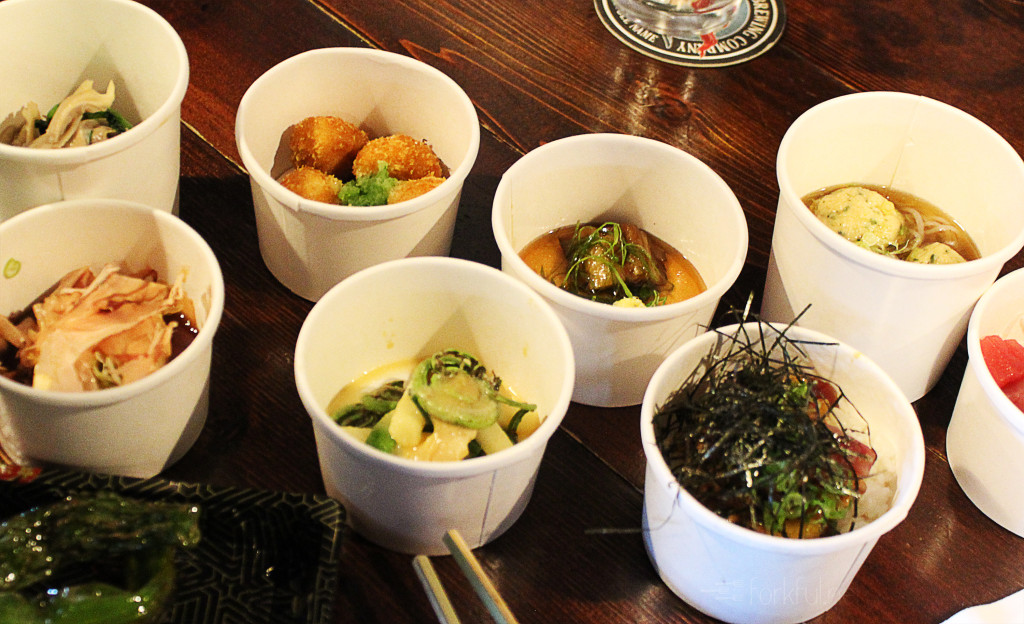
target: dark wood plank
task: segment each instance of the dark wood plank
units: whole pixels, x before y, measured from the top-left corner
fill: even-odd
[[[907,0],[898,4],[881,1],[818,3],[799,0],[789,2],[789,23],[785,44],[856,91],[875,90],[898,90],[928,96],[955,106],[979,118],[1001,134],[1020,152],[1024,146],[1024,107],[1021,103],[1020,86],[1024,81],[1024,21],[1001,18],[978,0],[958,0],[945,5],[945,10],[937,11],[935,5],[925,0]]]
[[[193,449],[167,473],[174,478],[226,485],[257,485],[270,489],[322,492],[310,421],[298,401],[292,365],[295,339],[311,304],[287,291],[268,271],[260,258],[248,177],[194,133],[186,131],[182,134],[182,171],[180,217],[195,228],[213,246],[226,280],[226,308],[214,344],[214,358],[211,375],[211,406],[207,424]]]
[[[235,146],[234,121],[238,104],[251,83],[277,63],[309,49],[340,46],[366,46],[365,42],[309,1],[275,0],[251,2],[245,0],[185,1],[148,0],[143,2],[161,14],[179,32],[188,52],[191,73],[189,87],[182,108],[182,120],[234,162],[242,163]]]

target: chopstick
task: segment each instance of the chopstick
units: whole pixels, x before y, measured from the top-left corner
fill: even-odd
[[[446,534],[443,540],[455,560],[477,594],[481,599],[492,617],[497,624],[519,624],[517,620],[500,594],[459,532],[453,529]],[[413,561],[413,565],[422,584],[439,619],[442,624],[459,624],[459,620],[433,567],[426,555],[417,555]]]
[[[453,529],[446,534],[444,541],[449,550],[478,595],[484,603],[494,620],[499,624],[518,624],[517,620],[500,594],[497,589],[487,575],[461,535],[457,530]]]
[[[413,560],[413,566],[427,594],[431,604],[441,624],[460,624],[460,621],[434,568],[429,559],[426,555],[416,555]]]

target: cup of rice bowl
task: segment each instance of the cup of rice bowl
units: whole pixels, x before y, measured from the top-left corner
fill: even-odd
[[[577,371],[574,401],[603,408],[640,404],[650,376],[668,353],[706,330],[720,299],[737,278],[745,260],[748,241],[747,223],[736,197],[724,181],[704,163],[678,148],[647,138],[616,134],[586,134],[552,141],[528,153],[507,170],[496,188],[491,223],[500,253],[502,270],[527,284],[551,304],[568,331],[574,349]],[[557,285],[531,267],[520,254],[535,241],[554,231],[570,231],[576,226],[607,222],[636,227],[677,251],[679,264],[688,263],[705,288],[685,300],[646,307],[620,307],[582,297]]]
[[[238,106],[235,131],[238,150],[250,177],[261,254],[270,272],[291,291],[313,302],[341,280],[359,270],[384,261],[412,256],[448,255],[462,187],[476,157],[479,145],[479,123],[473,104],[460,86],[438,69],[409,57],[389,52],[358,48],[327,48],[304,52],[272,67],[250,86]],[[399,134],[430,146],[446,170],[444,181],[424,194],[389,205],[347,205],[334,202],[337,192],[298,194],[278,181],[299,165],[312,176],[311,168],[329,166],[296,156],[291,142],[294,135],[324,137],[297,126],[306,118],[334,118],[348,130],[335,145],[354,146],[349,136],[359,130],[372,140]],[[351,166],[328,183],[334,185],[353,173]],[[330,166],[350,163],[344,154],[330,160]],[[327,141],[310,139],[310,145],[324,145]]]
[[[905,518],[919,491],[924,471],[924,443],[914,410],[894,382],[863,354],[820,333],[794,326],[781,329],[752,321],[707,332],[674,351],[653,375],[641,408],[641,436],[647,464],[644,488],[643,526],[647,552],[659,575],[673,592],[701,612],[727,622],[795,623],[814,618],[837,604],[881,535],[893,529]],[[798,361],[810,363],[818,375],[837,384],[850,402],[835,410],[847,433],[872,447],[878,456],[861,482],[867,486],[857,503],[853,527],[819,537],[786,537],[741,526],[703,504],[679,482],[665,457],[677,455],[661,412],[682,386],[688,386],[694,371],[703,374],[702,362],[720,344],[727,344],[735,337],[747,335],[756,343],[764,335],[767,344],[774,344],[780,330],[791,341],[787,351],[794,356],[793,344],[799,345]],[[677,429],[678,439],[695,434],[689,427]],[[756,482],[760,474],[753,469],[748,476]],[[703,463],[709,474],[720,474]],[[778,348],[765,352],[780,356]]]
[[[170,360],[146,375],[124,384],[83,391],[66,390],[64,385],[39,383],[38,369],[28,384],[0,375],[0,443],[16,459],[29,465],[50,464],[99,473],[150,478],[179,459],[194,444],[207,418],[212,344],[224,307],[224,285],[219,265],[210,247],[192,228],[170,213],[124,200],[74,200],[40,206],[0,223],[0,263],[4,264],[0,288],[1,315],[8,318],[27,309],[68,273],[87,266],[100,276],[108,262],[123,266],[122,275],[156,271],[156,280],[170,286],[178,281],[195,310],[193,315],[198,331],[184,349],[174,348]],[[130,289],[102,291],[97,278],[83,293],[93,293],[103,301],[119,300],[113,322],[127,331],[102,333],[112,340],[127,333],[141,315],[129,315],[125,310],[138,309],[164,297],[120,297]],[[71,346],[106,327],[90,323],[95,317],[81,314],[90,304],[77,304],[58,322],[48,322],[47,335],[56,336],[58,325]],[[130,340],[115,353],[149,353]],[[106,337],[101,343],[92,338],[84,345],[98,345],[97,353],[108,349]],[[63,353],[62,342],[49,340],[51,354]],[[54,369],[48,365],[46,378],[55,379]],[[72,362],[50,355],[47,360]],[[4,352],[4,365],[11,361]]]
[[[86,81],[92,81],[92,94],[87,90],[75,100],[81,105],[95,106],[90,111],[111,110],[124,117],[132,128],[100,141],[96,130],[72,132],[81,109],[68,102],[66,114],[56,111],[47,129],[46,136],[77,137],[89,144],[57,148],[48,140],[35,143],[50,146],[42,149],[15,144],[16,126],[0,127],[0,221],[34,206],[70,199],[95,198],[126,199],[177,213],[180,164],[180,110],[190,77],[186,49],[174,29],[152,9],[131,0],[7,0],[0,4],[0,59],[0,123],[23,125],[22,108],[34,102],[41,116],[76,91]]]
[[[884,369],[913,402],[933,388],[965,333],[972,307],[1010,259],[1024,247],[1024,162],[1005,139],[979,120],[958,109],[932,99],[904,93],[868,92],[835,98],[809,109],[792,124],[780,144],[777,166],[780,194],[761,314],[766,321],[788,322],[810,305],[797,322],[858,347]],[[961,230],[975,243],[977,258],[955,264],[927,263],[942,256],[922,255],[914,263],[870,250],[872,237],[889,242],[884,232],[860,230],[856,222],[837,218],[877,204],[850,198],[851,212],[834,211],[830,216],[851,240],[837,234],[804,203],[811,194],[839,185],[870,186],[870,198],[885,194],[904,215],[907,232],[922,232],[922,251],[934,232]],[[902,238],[892,239],[894,252],[903,247]],[[893,192],[910,194],[902,203]]]
[[[543,299],[515,279],[493,268],[465,260],[441,257],[397,259],[362,270],[339,283],[317,302],[301,328],[296,345],[295,376],[299,395],[312,420],[321,470],[327,493],[345,504],[348,522],[362,536],[389,549],[405,553],[446,554],[443,537],[449,529],[458,529],[471,547],[481,546],[500,536],[521,516],[531,496],[538,469],[550,436],[556,431],[569,406],[574,378],[573,354],[566,332]],[[449,348],[473,355],[516,396],[533,405],[539,424],[532,433],[496,452],[446,462],[417,459],[411,453],[383,452],[340,425],[328,411],[343,387],[365,378],[364,374],[396,363],[424,361]],[[420,441],[418,424],[414,450],[428,447],[430,435]],[[402,371],[395,376],[411,389],[414,380]],[[440,436],[442,423],[434,416],[428,422]]]
[[[1001,365],[996,360],[999,347],[993,347],[991,367],[1000,372],[1000,379],[996,379],[987,361],[982,345],[982,340],[1013,341],[1024,345],[1024,270],[1019,269],[1000,278],[981,298],[972,313],[967,332],[968,363],[947,432],[946,447],[950,467],[960,486],[975,505],[992,520],[1017,535],[1024,537],[1024,416],[1021,409],[1019,378],[1023,361],[1007,368],[1005,355]],[[1016,395],[1017,401],[1011,400],[1009,394]]]

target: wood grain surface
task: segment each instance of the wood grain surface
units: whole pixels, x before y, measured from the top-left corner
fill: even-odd
[[[787,127],[804,111],[827,98],[868,90],[908,91],[939,99],[978,117],[1006,138],[1020,154],[1024,147],[1024,23],[996,16],[977,1],[789,0],[785,33],[772,50],[742,65],[716,69],[690,69],[656,61],[624,47],[600,23],[590,0],[390,0],[147,0],[180,33],[189,54],[192,78],[182,108],[182,170],[180,215],[211,243],[222,265],[227,285],[226,311],[215,343],[210,418],[196,446],[165,475],[175,479],[303,492],[323,492],[310,421],[298,399],[293,376],[293,352],[298,331],[312,304],[290,293],[270,275],[259,254],[249,183],[234,142],[235,111],[248,85],[276,63],[308,49],[338,46],[373,47],[400,53],[432,65],[458,81],[476,105],[483,131],[478,159],[463,192],[452,255],[496,266],[500,261],[490,228],[491,203],[500,175],[524,153],[550,140],[583,133],[614,132],[642,135],[680,147],[706,162],[731,185],[746,213],[751,240],[746,267],[718,311],[762,293],[777,200],[776,152]],[[522,623],[709,622],[668,590],[649,563],[639,531],[644,467],[639,438],[639,408],[599,409],[575,404],[549,445],[529,507],[511,531],[475,552]],[[880,539],[843,600],[815,621],[937,623],[972,604],[995,600],[1024,587],[1024,542],[981,515],[960,490],[945,459],[945,433],[967,359],[962,344],[935,390],[916,403],[927,446],[927,467],[919,498],[904,523]],[[335,618],[338,623],[426,623],[435,619],[407,556],[388,552],[353,534],[346,536]],[[449,557],[434,561],[465,622],[488,622],[487,614]],[[1003,271],[1022,266],[1019,255]]]

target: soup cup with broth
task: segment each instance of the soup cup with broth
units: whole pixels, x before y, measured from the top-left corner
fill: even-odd
[[[742,209],[730,188],[713,170],[693,156],[673,146],[647,138],[614,134],[588,134],[552,141],[525,155],[504,174],[493,199],[492,226],[502,259],[502,269],[528,285],[552,305],[569,332],[578,369],[573,401],[601,407],[617,407],[638,404],[654,370],[671,350],[705,331],[723,294],[734,284],[746,257],[748,234]],[[666,285],[651,289],[626,277],[631,262],[646,266],[665,253],[658,272],[680,275],[681,280],[666,279]],[[616,278],[603,279],[605,265],[592,260],[618,254],[625,256],[620,277],[627,286],[616,285]],[[534,255],[560,256],[565,246],[567,269],[549,268]],[[567,288],[577,267],[587,275],[581,288]],[[618,253],[633,246],[637,255]],[[537,245],[545,246],[548,251],[535,254]],[[608,289],[598,286],[603,282],[613,283]],[[680,290],[689,295],[675,300]]]
[[[762,309],[764,320],[788,323],[798,316],[797,324],[827,333],[862,350],[888,372],[912,401],[926,394],[937,381],[964,334],[973,305],[999,274],[1004,264],[1024,246],[1024,161],[1000,135],[977,119],[945,103],[906,93],[874,92],[840,97],[817,105],[795,120],[780,144],[777,166],[780,193]],[[943,257],[926,254],[921,263],[902,259],[916,252],[909,248],[933,242],[898,233],[901,227],[916,231],[916,218],[877,229],[862,227],[869,213],[887,218],[878,198],[887,193],[905,213],[920,216],[922,237],[932,229],[962,230],[977,247],[953,242],[967,261],[946,265]],[[848,193],[841,201],[814,198],[838,190]],[[860,224],[841,221],[852,212],[862,213]],[[858,198],[849,193],[850,186],[871,191]]]

